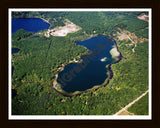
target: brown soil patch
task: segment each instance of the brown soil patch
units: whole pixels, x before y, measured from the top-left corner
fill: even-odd
[[[73,23],[67,19],[65,21],[65,26],[60,26],[53,29],[48,29],[48,30],[45,34],[46,38],[47,37],[51,36],[49,35],[54,36],[67,36],[68,33],[73,33],[78,31],[82,29],[83,28],[81,28]]]
[[[118,37],[118,40],[123,41],[123,40],[126,41],[130,40],[132,42],[130,44],[126,44],[126,46],[133,46],[131,45],[135,44],[135,47],[131,50],[134,52],[136,51],[134,50],[137,45],[138,42],[142,43],[146,41],[150,41],[148,39],[144,38],[138,38],[135,34],[130,32],[126,30],[123,30],[119,29],[120,32],[117,33]]]
[[[138,16],[137,17],[137,18],[148,22],[149,20],[149,16],[143,13]]]
[[[135,34],[130,32],[126,30],[122,30],[124,31],[121,31],[119,38],[119,40],[128,40],[126,41],[131,40],[132,44],[133,42],[137,44],[138,40],[138,38]]]

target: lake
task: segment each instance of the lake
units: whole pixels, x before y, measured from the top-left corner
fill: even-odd
[[[113,54],[113,49],[115,50],[115,46],[116,46],[115,42],[109,38],[103,35],[100,36],[96,36],[82,41],[77,41],[76,43],[77,45],[81,45],[85,47],[91,51],[92,52],[88,55],[83,56],[81,59],[81,63],[72,63],[64,67],[64,69],[60,72],[59,73],[57,79],[57,85],[55,85],[59,88],[56,90],[62,90],[59,92],[67,93],[71,94],[77,91],[85,91],[92,88],[97,85],[99,86],[105,83],[106,80],[109,76],[108,68],[105,66],[115,62],[117,57],[119,58],[120,57],[120,53],[117,51],[114,51],[118,53],[118,56],[115,57]]]
[[[13,18],[12,21],[12,34],[16,32],[17,30],[22,29],[27,30],[25,31],[37,32],[41,30],[47,29],[51,26],[49,24],[41,19],[37,18]]]

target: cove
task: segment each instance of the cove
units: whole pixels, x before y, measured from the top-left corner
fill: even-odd
[[[108,66],[117,61],[120,60],[121,56],[120,52],[119,52],[115,41],[104,35],[100,35],[98,36],[92,37],[82,41],[77,41],[76,43],[77,45],[81,45],[85,47],[90,50],[90,54],[81,57],[81,62],[71,63],[61,68],[60,72],[56,75],[55,79],[53,82],[53,86],[56,90],[64,95],[69,96],[70,96],[84,92],[89,90],[98,88],[107,84],[110,78],[111,74],[109,71],[110,68]]]

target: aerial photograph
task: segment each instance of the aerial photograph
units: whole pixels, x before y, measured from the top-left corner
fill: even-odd
[[[9,88],[10,95],[9,100],[9,108],[10,116],[41,116],[47,115],[50,116],[54,116],[58,115],[63,117],[70,116],[95,116],[112,116],[116,117],[123,116],[131,117],[138,116],[145,116],[150,115],[149,103],[150,87],[150,73],[149,69],[150,63],[149,58],[150,46],[149,30],[150,14],[149,10],[117,10],[79,9],[54,9],[49,10],[15,9],[10,9],[10,18],[9,22],[10,26],[10,39],[9,43],[10,47],[10,79],[11,77]]]

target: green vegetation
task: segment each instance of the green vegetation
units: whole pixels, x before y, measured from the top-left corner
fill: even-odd
[[[52,80],[58,68],[62,66],[62,64],[66,64],[71,60],[87,53],[89,53],[87,49],[79,45],[76,45],[70,38],[66,37],[55,37],[45,38],[47,37],[31,38],[29,37],[22,40],[17,41],[13,41],[13,46],[16,47],[20,48],[20,53],[19,51],[18,56],[21,56],[22,59],[19,60],[14,62],[13,65],[15,69],[15,72],[13,76],[13,79],[17,78],[21,80],[23,78],[29,78],[25,76],[37,74],[38,78],[42,78],[46,80]],[[13,56],[13,60],[17,60],[17,56]],[[15,35],[18,35],[19,31],[21,31],[22,30],[18,30]],[[25,34],[23,32],[23,35],[29,35],[26,31]]]
[[[147,93],[144,97],[134,104],[128,109],[128,111],[135,114],[136,115],[148,115],[149,114],[148,111],[149,107],[148,106],[149,102],[148,99],[148,95]]]
[[[15,34],[12,35],[12,40],[17,41],[21,40],[22,39],[26,38],[32,35],[34,33],[32,32],[28,32],[22,29],[18,30]]]
[[[111,35],[112,33],[117,31],[117,27],[133,32],[139,37],[147,37],[148,29],[148,23],[144,21],[137,19],[137,16],[142,12],[71,12],[55,13],[47,12],[49,13],[41,12],[23,12],[19,13],[15,12],[12,17],[37,17],[50,18],[49,22],[51,23],[51,27],[55,27],[53,25],[57,19],[57,26],[62,25],[64,19],[68,19],[83,29],[75,33],[69,34],[65,37],[54,37],[50,36],[49,38],[42,36],[38,38],[31,38],[35,34],[21,30],[20,30],[15,33],[12,38],[12,46],[20,48],[20,52],[12,55],[13,65],[15,69],[12,78],[12,88],[17,91],[17,95],[12,100],[12,114],[15,115],[83,115],[110,115],[114,114],[126,105],[134,100],[148,89],[148,42],[138,43],[134,53],[132,51],[132,47],[127,47],[125,41],[116,40],[118,46],[124,58],[118,63],[112,65],[112,69],[114,73],[114,77],[112,78],[107,86],[94,91],[71,97],[65,97],[57,92],[52,87],[52,81],[58,68],[62,66],[62,64],[67,64],[71,60],[87,53],[87,49],[74,43],[74,41],[84,39],[94,34],[106,34]],[[136,106],[129,109],[136,114],[147,114],[149,109],[145,109],[147,104],[146,103],[147,98],[145,97],[144,101],[139,101],[143,104],[141,105],[136,104]],[[134,110],[142,106],[145,108],[138,109],[142,111],[141,112]],[[139,31],[144,31],[140,35]],[[50,22],[54,21],[54,23]]]

